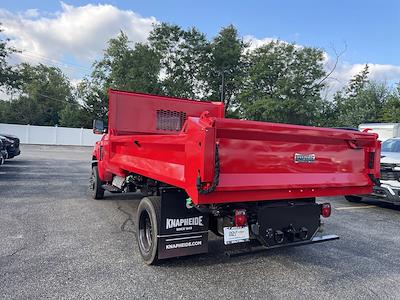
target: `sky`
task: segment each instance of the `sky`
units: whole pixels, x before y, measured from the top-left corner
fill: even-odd
[[[150,0],[100,1],[93,2],[72,0],[58,1],[22,1],[0,0],[0,21],[4,30],[3,35],[11,40],[11,44],[24,51],[11,61],[16,63],[20,61],[41,62],[61,67],[73,82],[78,82],[81,78],[89,73],[92,62],[100,57],[108,39],[115,36],[120,30],[125,31],[133,42],[145,42],[153,24],[167,22],[179,25],[184,28],[195,26],[209,38],[213,38],[223,26],[234,24],[241,36],[255,47],[277,38],[289,42],[293,42],[302,46],[312,46],[324,49],[326,53],[325,67],[329,71],[334,62],[335,53],[345,50],[333,75],[330,84],[333,91],[339,89],[367,63],[370,65],[370,78],[392,84],[400,81],[400,1],[384,1],[304,0],[258,1],[254,0],[228,1],[204,0],[200,1],[166,0],[154,1]]]

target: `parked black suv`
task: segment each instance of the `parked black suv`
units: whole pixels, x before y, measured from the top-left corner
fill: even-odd
[[[20,142],[19,138],[13,135],[5,134],[0,134],[0,138],[2,141],[8,153],[8,158],[12,158],[20,154],[20,147],[19,149]]]
[[[0,165],[4,164],[5,159],[8,157],[8,153],[7,152],[6,147],[3,143],[1,139],[0,140]]]

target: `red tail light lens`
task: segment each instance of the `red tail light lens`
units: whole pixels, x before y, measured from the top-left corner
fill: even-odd
[[[246,210],[242,209],[237,209],[239,210],[235,210],[234,220],[235,226],[240,227],[242,227],[246,225],[247,223],[247,219]]]
[[[321,215],[325,218],[326,218],[330,217],[331,213],[331,205],[328,203],[324,203],[322,204],[321,205]]]

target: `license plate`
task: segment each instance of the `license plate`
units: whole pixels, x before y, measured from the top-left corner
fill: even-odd
[[[245,227],[224,227],[224,243],[225,245],[243,242],[248,242],[249,240],[249,231],[248,226],[243,226]]]

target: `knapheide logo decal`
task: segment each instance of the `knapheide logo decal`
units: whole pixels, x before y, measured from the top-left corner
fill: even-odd
[[[178,219],[171,219],[167,218],[166,221],[166,229],[170,229],[174,228],[190,226],[204,226],[203,221],[203,216],[199,216],[197,217],[186,218]]]

